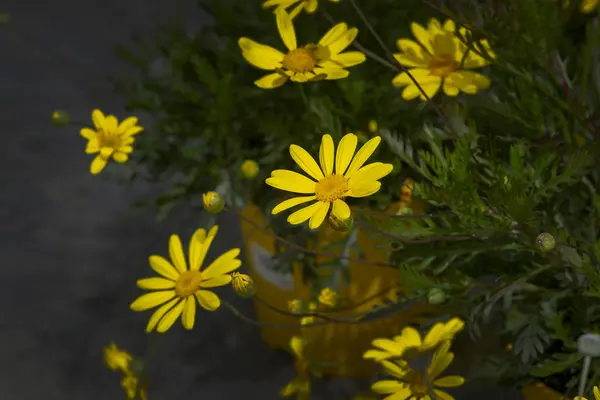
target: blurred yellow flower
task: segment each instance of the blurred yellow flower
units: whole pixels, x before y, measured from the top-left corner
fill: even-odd
[[[440,378],[439,377],[453,361],[454,354],[449,352],[450,342],[446,340],[434,353],[431,362],[426,371],[427,377],[420,371],[416,371],[409,367],[407,363],[402,361],[398,362],[384,361],[381,363],[387,373],[398,379],[392,380],[382,380],[374,383],[371,388],[376,393],[384,395],[389,395],[384,399],[394,400],[398,399],[425,400],[430,400],[431,398],[427,381],[431,382],[432,389],[437,399],[444,400],[454,400],[454,397],[438,389],[438,387],[444,388],[461,386],[465,381],[463,377],[459,376],[448,376]]]
[[[308,316],[301,318],[300,322],[302,326],[312,324],[316,321],[314,316]],[[312,302],[310,303],[309,303],[306,311],[310,314],[314,314],[315,313],[317,308],[317,304],[313,302]]]
[[[403,329],[400,335],[396,336],[392,339],[382,338],[375,339],[371,344],[378,349],[368,350],[362,357],[366,359],[372,359],[377,362],[393,358],[401,358],[408,350],[415,350],[419,352],[426,352],[436,347],[441,343],[447,341],[452,340],[456,334],[464,328],[464,322],[458,318],[453,318],[446,322],[439,322],[433,325],[423,339],[418,331],[412,327],[407,327]]]
[[[596,386],[593,387],[594,400],[600,400],[600,389]],[[587,398],[583,397],[581,397],[581,398],[577,396],[573,399],[576,400],[587,400]]]
[[[55,110],[52,114],[51,118],[53,123],[57,126],[65,126],[69,124],[70,122],[70,118],[69,113],[63,110]]]
[[[280,396],[285,397],[289,397],[296,394],[298,399],[303,400],[308,400],[310,396],[311,385],[310,376],[310,365],[306,355],[306,343],[302,338],[295,336],[290,339],[290,347],[295,358],[295,366],[297,373],[297,377],[287,384],[280,392]]]
[[[378,131],[378,125],[377,121],[373,120],[370,120],[368,123],[368,129],[370,133],[374,133]]]
[[[594,11],[596,7],[600,4],[600,0],[582,0],[580,5],[580,9],[582,13],[590,13]]]
[[[104,359],[107,366],[112,370],[118,370],[126,374],[129,370],[129,364],[132,360],[132,356],[127,352],[118,348],[115,343],[111,343],[108,347],[105,347],[104,352]]]
[[[125,391],[127,400],[146,400],[146,397],[144,389],[140,387],[140,383],[139,379],[135,376],[131,374],[126,374],[121,381],[121,385]]]
[[[333,290],[330,288],[325,288],[323,289],[322,289],[318,297],[318,299],[319,303],[325,306],[330,307],[335,307],[335,306],[337,302],[337,293]]]
[[[288,302],[287,307],[288,305],[288,310],[293,313],[301,313],[302,303],[300,300],[296,299],[289,301]]]
[[[225,205],[224,201],[222,197],[218,192],[210,191],[203,194],[202,195],[203,206],[205,210],[213,214],[217,214],[223,210]]]
[[[435,19],[431,19],[427,29],[416,23],[411,23],[411,30],[418,42],[407,39],[399,39],[396,44],[401,52],[393,55],[399,63],[411,69],[408,70],[430,99],[442,88],[447,96],[456,96],[461,91],[468,94],[476,94],[478,90],[488,88],[491,82],[487,77],[469,70],[489,65],[488,61],[468,48],[455,33],[456,26],[453,21],[447,20],[443,26]],[[395,87],[405,87],[402,93],[402,99],[411,100],[418,97],[422,100],[427,100],[407,73],[403,72],[395,77],[392,82]],[[475,44],[486,51],[493,58],[494,56],[486,39]],[[467,30],[462,27],[458,30],[464,38],[468,34]]]
[[[303,10],[309,14],[313,13],[317,10],[318,6],[318,0],[268,0],[263,3],[263,7],[267,8],[275,6],[276,10],[282,8],[286,10],[292,6],[295,6],[290,13],[291,18],[294,18]],[[341,0],[330,0],[332,2],[337,3]]]
[[[245,178],[249,179],[253,179],[254,178],[258,175],[259,171],[259,167],[258,165],[255,161],[251,160],[246,160],[242,163],[241,168],[242,174]]]
[[[90,170],[91,174],[98,174],[103,170],[110,158],[119,163],[123,163],[127,161],[130,153],[133,151],[134,136],[143,131],[142,127],[138,126],[138,118],[134,117],[129,117],[119,124],[117,118],[112,115],[105,116],[100,110],[96,109],[92,111],[92,120],[94,125],[94,129],[88,128],[82,128],[80,132],[81,136],[88,140],[87,146],[85,152],[89,154],[99,153],[91,163]]]
[[[231,282],[233,290],[242,297],[252,296],[255,292],[254,283],[252,279],[249,275],[236,272],[231,273],[232,280]]]
[[[349,29],[345,23],[338,24],[331,28],[322,38],[317,45],[309,45],[302,47],[298,47],[294,28],[291,18],[284,9],[280,8],[276,12],[276,21],[280,36],[288,50],[287,55],[269,46],[258,43],[244,37],[240,38],[238,42],[244,58],[252,65],[258,68],[274,72],[264,76],[254,82],[259,88],[270,89],[279,87],[290,79],[295,82],[305,82],[325,79],[329,80],[345,78],[350,74],[345,68],[357,65],[365,61],[364,53],[354,51],[343,53],[340,53],[352,43],[359,31],[355,28]]]
[[[294,197],[284,201],[274,207],[271,213],[274,215],[301,204],[314,201],[314,203],[290,214],[287,220],[290,224],[295,225],[303,223],[308,220],[310,229],[317,229],[323,222],[330,211],[338,219],[344,221],[350,218],[351,212],[349,207],[344,200],[347,197],[359,198],[369,196],[379,191],[381,184],[378,180],[388,175],[393,169],[392,164],[377,162],[363,166],[367,160],[375,151],[381,140],[379,136],[372,138],[355,153],[358,140],[356,135],[351,133],[346,135],[340,140],[336,154],[334,142],[331,136],[327,134],[323,135],[319,155],[320,166],[307,151],[296,145],[291,145],[289,150],[292,158],[301,169],[313,179],[307,177],[296,172],[281,169],[272,171],[266,183],[275,188],[293,193],[306,194],[310,196]]]
[[[178,235],[171,235],[169,243],[170,262],[161,256],[155,255],[150,256],[149,261],[150,265],[155,272],[162,276],[137,280],[137,286],[142,289],[153,290],[154,292],[142,295],[133,302],[130,307],[135,311],[142,311],[162,305],[152,314],[145,331],[150,332],[155,329],[159,332],[164,332],[169,329],[181,314],[184,327],[189,330],[194,327],[197,300],[201,307],[209,311],[214,311],[220,307],[220,300],[217,295],[208,289],[229,284],[232,280],[230,273],[241,266],[241,261],[237,258],[240,253],[239,247],[232,249],[219,256],[204,270],[200,270],[212,242],[219,228],[215,225],[208,233],[203,229],[198,229],[192,236],[189,247],[189,270],[183,250],[182,244]]]

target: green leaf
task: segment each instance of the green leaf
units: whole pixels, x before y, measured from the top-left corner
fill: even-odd
[[[530,372],[534,377],[543,378],[560,373],[577,365],[584,355],[576,352],[567,354],[562,353],[554,354],[552,358],[543,361],[532,368]]]

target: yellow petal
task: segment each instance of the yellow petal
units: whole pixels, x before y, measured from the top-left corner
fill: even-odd
[[[349,71],[340,68],[336,66],[335,68],[323,67],[325,68],[316,68],[313,70],[315,74],[320,75],[325,75],[325,80],[334,80],[346,78],[349,74]]]
[[[327,176],[331,175],[333,172],[335,152],[333,139],[330,134],[325,134],[322,138],[319,154],[320,165],[324,175]]]
[[[199,290],[195,295],[201,307],[208,311],[213,311],[217,310],[220,306],[220,300],[218,296],[214,293],[210,291],[204,290]]]
[[[99,110],[95,108],[92,112],[92,119],[93,123],[97,130],[101,130],[103,129],[104,123],[105,118],[103,113]]]
[[[297,45],[295,31],[293,25],[292,20],[289,15],[284,9],[281,8],[276,10],[276,21],[278,30],[282,40],[287,48],[291,51],[296,49]]]
[[[428,374],[431,380],[436,380],[438,376],[442,374],[448,367],[452,362],[454,358],[454,353],[444,353],[433,360],[429,366],[428,370]]]
[[[304,4],[306,5],[304,5],[306,12],[310,14],[315,12],[318,6],[318,0],[306,0]]]
[[[343,221],[343,220],[347,220],[351,215],[351,211],[349,207],[343,200],[339,199],[338,199],[333,202],[332,213],[336,218]]]
[[[131,146],[122,146],[118,148],[118,151],[122,153],[128,154],[132,152],[133,151],[133,147]]]
[[[190,269],[195,270],[199,270],[203,263],[209,249],[218,231],[218,226],[216,225],[209,230],[208,234],[205,233],[204,229],[200,229],[195,232],[190,242],[190,252],[189,256],[190,262]]]
[[[444,80],[443,86],[443,90],[446,95],[451,96],[457,96],[459,93],[459,89],[455,86],[451,84],[452,83],[447,80]]]
[[[443,387],[458,387],[464,384],[465,380],[463,377],[459,376],[447,376],[442,378],[441,378],[434,381],[434,385],[436,386]]]
[[[309,81],[315,78],[315,74],[311,72],[305,72],[301,73],[293,73],[290,78],[291,80],[295,82],[304,83]]]
[[[187,269],[186,263],[181,241],[178,235],[172,234],[169,241],[169,252],[171,260],[176,268],[181,273],[185,272]]]
[[[116,162],[121,163],[125,163],[128,159],[128,155],[124,153],[120,152],[116,152],[113,154],[113,158]]]
[[[418,67],[427,68],[431,60],[431,55],[426,52],[420,45],[412,40],[404,39],[398,39],[396,43],[398,48],[403,53],[395,53],[394,56],[398,62],[407,67]]]
[[[297,358],[303,358],[305,344],[304,340],[300,337],[296,336],[293,336],[290,340],[290,347]]]
[[[335,55],[329,58],[329,62],[341,68],[349,67],[357,65],[362,63],[366,60],[366,56],[361,52],[356,51],[347,52]],[[328,63],[322,66],[330,65]]]
[[[158,308],[152,315],[148,322],[146,328],[146,332],[150,332],[155,329],[156,326],[159,321],[177,302],[182,301],[178,296],[167,303]]]
[[[600,400],[600,389],[596,386],[593,387],[593,392],[595,399],[596,400]]]
[[[272,176],[266,179],[265,182],[269,185],[275,188],[293,193],[308,194],[314,194],[316,182],[315,182],[300,174],[292,171],[282,170],[275,170],[280,172],[280,174],[276,175],[272,171]]]
[[[263,70],[274,70],[283,67],[281,63],[284,57],[284,54],[269,46],[260,44],[249,39],[243,37],[238,40],[238,44],[242,51],[243,57],[251,64]]]
[[[299,391],[300,384],[300,380],[299,378],[295,378],[291,381],[283,388],[282,389],[279,394],[282,397],[289,397],[295,394]]]
[[[405,364],[400,366],[397,362],[387,361],[382,361],[381,364],[386,371],[391,375],[401,379],[406,377],[406,375],[411,373],[411,370],[409,366]],[[399,361],[403,363],[403,361]]]
[[[101,156],[107,160],[108,160],[113,153],[114,152],[114,148],[110,147],[102,147],[100,151],[100,156]]]
[[[440,83],[435,83],[420,85],[421,89],[420,89],[415,85],[410,85],[406,86],[402,93],[402,98],[405,100],[411,100],[417,98],[417,97],[423,100],[426,100],[422,93],[421,88],[427,95],[431,99],[440,88]]]
[[[137,125],[138,121],[138,118],[132,116],[127,118],[120,123],[118,127],[118,133],[123,134],[124,134],[133,127]]]
[[[398,381],[394,380],[383,380],[376,382],[371,386],[371,390],[378,394],[388,394],[401,392],[402,393],[407,390],[404,384]],[[406,393],[410,394],[410,390]]]
[[[208,279],[216,277],[220,275],[226,274],[233,271],[241,266],[241,261],[235,258],[240,254],[240,248],[235,248],[226,252],[221,255],[216,259],[202,272],[202,276],[204,279]]]
[[[312,217],[317,211],[321,206],[319,201],[309,206],[303,208],[289,215],[287,219],[288,223],[295,225],[303,223]]]
[[[439,57],[448,58],[452,58],[459,62],[461,60],[456,58],[459,56],[454,34],[452,33],[445,32],[445,34],[441,34],[434,36],[431,40],[432,45],[434,54]]]
[[[89,140],[86,146],[85,152],[88,154],[91,154],[96,153],[100,151],[100,142],[95,138],[91,138],[93,139]]]
[[[112,115],[107,115],[104,121],[104,131],[112,133],[116,133],[118,128],[118,121],[116,117]]]
[[[338,145],[336,156],[335,165],[335,170],[337,175],[343,175],[348,167],[351,161],[357,146],[358,140],[357,136],[351,133],[349,133],[343,137],[340,141]]]
[[[405,348],[418,347],[422,345],[421,335],[415,328],[411,327],[407,327],[403,329],[403,330],[398,340],[400,340]]]
[[[99,155],[95,157],[90,166],[90,170],[91,174],[95,175],[100,173],[105,167],[108,161],[108,160],[100,155]]]
[[[271,89],[279,87],[283,85],[289,78],[278,73],[273,73],[264,76],[253,83],[257,86],[263,89]]]
[[[322,224],[326,217],[330,207],[330,202],[317,202],[319,206],[311,217],[309,221],[309,228],[314,230],[318,228]]]
[[[272,214],[275,215],[279,213],[288,209],[296,206],[316,199],[316,196],[305,196],[301,197],[295,197],[284,201],[275,206],[272,211]]]
[[[381,338],[373,340],[372,345],[381,349],[395,356],[401,356],[404,350],[404,345],[400,342],[395,340],[384,338]]]
[[[338,37],[342,35],[346,32],[348,28],[347,24],[343,23],[338,23],[327,31],[325,35],[321,39],[319,42],[319,45],[327,47],[333,43]]]
[[[88,140],[91,140],[97,137],[97,132],[89,128],[82,128],[80,131],[80,135],[84,138]]]
[[[390,174],[394,168],[392,164],[377,162],[376,163],[372,163],[362,167],[357,171],[350,176],[349,181],[350,183],[350,180],[358,182],[361,181],[373,181],[378,180]]]
[[[319,180],[324,178],[323,173],[316,162],[310,154],[300,146],[295,145],[291,144],[289,148],[290,155],[299,167],[305,172],[312,177],[318,181]]]
[[[334,55],[339,53],[345,49],[353,42],[356,37],[358,33],[358,28],[351,28],[346,31],[342,34],[337,37],[328,47],[331,54]]]
[[[381,183],[377,181],[370,181],[368,182],[355,182],[353,186],[349,186],[350,192],[348,196],[356,198],[366,197],[378,192],[381,186]]]
[[[436,396],[436,399],[443,400],[455,400],[455,398],[449,394],[440,390],[435,389],[433,390]]]
[[[369,350],[364,353],[363,358],[366,359],[372,359],[377,362],[393,357],[388,353],[383,351],[377,350]]]
[[[304,3],[300,2],[299,4],[295,6],[289,14],[291,19],[293,20],[304,8]]]
[[[123,134],[123,136],[132,136],[137,134],[143,131],[144,129],[143,127],[139,126],[133,126],[125,131]]]
[[[181,314],[182,314],[186,301],[181,301],[167,312],[163,318],[159,321],[157,326],[156,331],[160,333],[166,332],[174,323]]]
[[[456,29],[456,27],[455,22],[449,19],[447,20],[446,20],[443,27],[445,31],[452,32],[454,33]]]
[[[168,290],[166,291],[159,291],[145,294],[137,298],[130,306],[132,310],[137,311],[143,311],[157,306],[166,302],[175,297],[175,290]]]
[[[159,274],[165,278],[173,280],[177,280],[180,274],[176,270],[169,261],[162,257],[157,255],[153,255],[149,257],[149,263],[152,269]]]
[[[418,24],[413,22],[411,25],[411,30],[414,36],[424,47],[430,54],[434,54],[432,46],[430,42],[430,36],[427,30],[422,26]]]
[[[364,164],[367,160],[374,152],[377,148],[381,141],[381,137],[377,136],[371,139],[364,144],[359,150],[354,157],[348,169],[345,174],[346,178],[352,178],[353,174],[359,170]]]
[[[175,287],[175,282],[171,280],[157,277],[150,278],[146,278],[137,280],[137,285],[140,289],[155,290],[171,289]]]
[[[202,282],[201,287],[205,288],[209,288],[223,286],[228,284],[231,282],[232,278],[230,274],[225,274],[227,275],[222,275],[212,278],[206,280]]]
[[[195,297],[191,296],[184,300],[185,304],[182,315],[182,323],[185,329],[190,330],[193,328],[195,320],[196,308],[196,302]]]
[[[453,86],[468,94],[476,94],[478,90],[483,89],[487,89],[490,85],[490,80],[486,77],[478,73],[470,71],[460,71],[450,74],[446,79],[448,84]]]
[[[438,76],[432,75],[428,69],[418,68],[413,68],[408,71],[413,78],[421,85],[439,82],[441,82],[441,78]],[[408,73],[404,72],[399,74],[392,80],[392,84],[396,87],[400,87],[408,85],[414,85],[414,81],[410,77]]]

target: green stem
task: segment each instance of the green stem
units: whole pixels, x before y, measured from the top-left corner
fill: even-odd
[[[583,398],[583,396],[585,389],[586,383],[588,378],[591,361],[591,357],[587,355],[584,359],[584,363],[582,371],[580,377],[578,395],[579,399]]]

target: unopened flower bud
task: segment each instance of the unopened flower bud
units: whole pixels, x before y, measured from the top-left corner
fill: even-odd
[[[330,226],[331,226],[333,230],[341,232],[347,232],[351,230],[353,226],[354,220],[353,216],[349,216],[351,217],[345,220],[341,220],[336,217],[332,214],[330,214],[329,219]]]
[[[68,113],[66,111],[62,110],[55,110],[52,114],[51,118],[53,123],[57,126],[64,126],[68,125],[70,121],[70,117]]]
[[[441,304],[445,302],[447,297],[445,292],[442,290],[438,288],[431,288],[428,294],[428,300],[429,304],[436,305],[437,305]]]
[[[536,239],[536,243],[540,250],[544,252],[550,251],[554,249],[556,245],[556,242],[554,236],[549,233],[542,233],[538,235]]]
[[[214,214],[218,214],[220,212],[224,209],[224,201],[222,197],[219,193],[212,191],[203,194],[202,197],[204,209],[209,212]]]
[[[368,123],[368,128],[369,132],[374,133],[376,133],[378,130],[378,125],[377,121],[373,120],[370,120]]]
[[[330,288],[325,288],[323,289],[322,289],[318,297],[318,299],[319,303],[325,306],[330,307],[335,307],[335,306],[337,302],[337,293],[333,290]]]
[[[296,299],[292,300],[290,300],[287,305],[288,305],[288,310],[292,312],[293,313],[300,313],[302,310],[302,303],[300,300]]]
[[[585,334],[579,337],[577,343],[578,349],[580,353],[586,356],[592,357],[596,357],[600,356],[600,335],[596,334],[590,334]]]
[[[231,284],[233,289],[239,296],[244,297],[249,297],[255,294],[254,280],[248,275],[235,272],[231,274],[232,279]]]
[[[242,163],[241,168],[242,173],[244,177],[248,179],[252,179],[256,177],[258,175],[259,171],[259,167],[257,163],[255,161],[251,160],[247,160]]]

